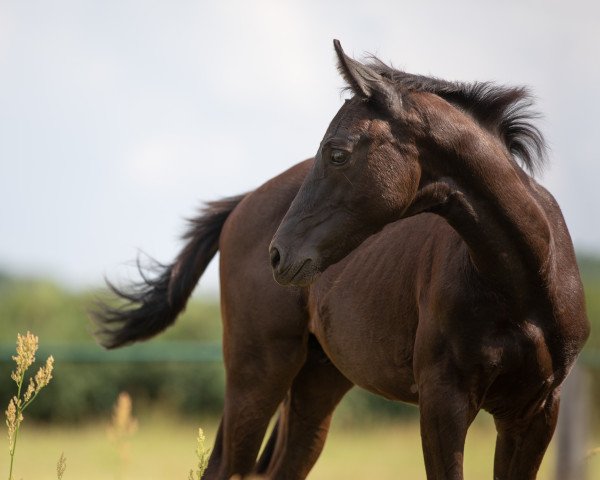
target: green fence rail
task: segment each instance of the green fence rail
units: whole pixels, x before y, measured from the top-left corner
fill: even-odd
[[[160,342],[142,343],[113,350],[106,350],[99,346],[87,343],[53,344],[47,344],[40,346],[37,356],[44,359],[52,354],[57,362],[76,363],[129,363],[133,362],[148,363],[176,362],[181,363],[217,363],[222,362],[222,350],[220,342],[178,341],[171,342],[164,341]],[[583,365],[589,368],[600,368],[600,349],[588,349],[581,353],[580,360]],[[11,358],[15,353],[15,344],[1,343],[0,348],[0,362],[12,362]]]
[[[75,363],[130,363],[134,362],[147,363],[177,362],[182,363],[199,363],[222,362],[222,351],[220,342],[208,342],[188,341],[166,342],[159,342],[138,344],[113,350],[106,350],[99,346],[87,343],[57,344],[46,343],[39,348],[37,358],[46,358],[51,354],[56,362]],[[0,362],[9,362],[15,353],[15,344],[2,343],[0,347]]]

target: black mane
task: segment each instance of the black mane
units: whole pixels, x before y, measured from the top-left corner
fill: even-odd
[[[546,145],[543,135],[533,122],[539,115],[530,109],[534,103],[531,92],[526,87],[507,87],[488,82],[463,83],[446,81],[441,79],[407,73],[388,66],[374,56],[368,65],[383,76],[390,79],[400,87],[407,90],[422,91],[433,93],[471,113],[483,127],[496,134],[502,139],[510,152],[532,174],[540,171],[546,162]]]

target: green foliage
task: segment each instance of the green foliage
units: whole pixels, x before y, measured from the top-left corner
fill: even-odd
[[[581,274],[584,282],[586,300],[586,304],[588,317],[591,323],[591,331],[589,339],[584,350],[584,357],[587,361],[588,371],[590,372],[591,390],[592,399],[600,398],[600,258],[587,255],[581,255],[578,257]],[[591,401],[592,406],[593,422],[596,426],[600,424],[600,406],[597,402]]]
[[[46,342],[90,340],[89,334],[86,328],[86,318],[84,312],[84,306],[91,297],[90,293],[78,294],[73,294],[62,289],[55,284],[48,281],[39,280],[17,279],[10,281],[5,278],[0,284],[0,319],[3,327],[0,331],[0,341],[4,343],[10,343],[20,331],[28,330],[37,332]]]
[[[600,281],[600,256],[594,254],[582,252],[577,254],[578,263],[581,275],[585,282],[596,280],[596,281]]]
[[[584,285],[586,298],[587,314],[592,326],[590,337],[587,344],[587,348],[600,351],[600,275],[597,277],[584,277]]]
[[[56,361],[61,373],[47,389],[31,416],[41,420],[55,420],[67,422],[106,416],[119,392],[128,390],[142,409],[160,403],[175,412],[194,415],[218,414],[222,411],[225,378],[222,363],[67,363],[56,354]],[[30,279],[16,279],[0,272],[0,344],[12,344],[18,331],[35,331],[44,341],[45,345],[72,343],[82,344],[99,350],[91,334],[93,328],[86,311],[93,306],[94,299],[106,292],[96,291],[74,292],[66,290],[49,281]],[[190,302],[186,311],[173,327],[151,341],[153,346],[163,345],[167,348],[167,341],[220,341],[222,328],[218,300],[211,298],[194,298]],[[355,388],[341,405],[337,417],[340,422],[404,417],[417,415],[414,407],[385,400]],[[586,291],[588,314],[592,324],[592,332],[586,352],[600,352],[600,258],[582,255],[579,260]],[[6,404],[12,395],[7,382],[0,382],[0,401]],[[10,356],[0,359],[0,379],[10,375]],[[594,390],[600,396],[600,368],[592,370]]]
[[[160,403],[183,414],[203,413],[216,414],[222,411],[224,384],[223,366],[218,363],[195,364],[189,363],[71,363],[62,361],[59,352],[55,359],[61,373],[48,388],[45,396],[38,400],[36,409],[30,416],[39,420],[71,422],[106,416],[119,392],[128,390],[142,407]],[[44,345],[76,343],[100,351],[91,334],[93,327],[86,312],[102,292],[73,292],[63,289],[49,281],[29,279],[12,279],[5,275],[0,275],[0,321],[3,327],[0,331],[0,344],[12,344],[18,331],[33,330],[44,339]],[[220,309],[217,301],[194,298],[175,326],[151,341],[158,344],[170,341],[220,341],[221,332]],[[0,378],[9,376],[12,367],[9,356],[0,360]],[[12,394],[8,382],[0,382],[0,401],[7,403]]]
[[[587,309],[588,317],[593,325],[587,345],[587,349],[590,350],[600,351],[600,279],[599,279],[586,283],[585,288]]]
[[[35,331],[47,343],[85,342],[95,344],[92,334],[93,328],[86,311],[93,308],[96,298],[107,296],[105,291],[70,292],[49,281],[36,279],[9,279],[5,276],[0,275],[0,319],[3,327],[0,331],[0,342],[11,343],[19,331],[28,330]],[[221,334],[220,309],[217,301],[213,299],[191,299],[187,309],[175,326],[156,339],[157,341],[178,340],[206,340],[219,339]]]

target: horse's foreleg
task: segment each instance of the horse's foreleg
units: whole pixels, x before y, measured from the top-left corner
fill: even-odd
[[[428,480],[463,480],[463,458],[464,446],[467,430],[477,413],[477,408],[473,403],[468,393],[458,387],[459,383],[453,374],[445,369],[422,371],[419,380],[419,402],[422,443],[427,476]]]
[[[528,419],[513,420],[496,418],[497,437],[494,464],[494,480],[531,480],[535,479],[545,452],[553,435],[558,417],[559,403],[558,392],[553,392],[548,398],[540,411]]]
[[[278,480],[300,480],[306,478],[321,453],[326,439],[334,409],[352,385],[325,356],[318,344],[312,344],[306,362],[296,377],[283,405],[277,426],[275,446],[266,473],[267,478]]]

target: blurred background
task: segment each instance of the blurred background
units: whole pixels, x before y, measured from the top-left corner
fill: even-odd
[[[86,310],[103,288],[104,275],[120,284],[136,278],[132,262],[140,250],[167,263],[180,249],[179,235],[202,202],[250,190],[292,165],[314,154],[327,125],[343,101],[341,79],[336,73],[332,39],[339,38],[347,53],[359,57],[366,51],[407,71],[460,81],[491,80],[504,84],[529,86],[535,94],[551,162],[539,180],[558,198],[577,249],[594,331],[581,361],[582,379],[573,390],[580,392],[572,402],[585,420],[584,443],[577,455],[585,460],[589,478],[600,478],[600,411],[600,238],[598,182],[600,171],[597,112],[600,108],[600,7],[593,1],[524,0],[491,3],[461,0],[450,2],[326,2],[224,1],[220,2],[92,1],[0,1],[0,399],[5,406],[15,387],[10,378],[16,333],[30,330],[40,336],[40,358],[52,353],[56,359],[55,379],[27,414],[18,475],[28,478],[54,478],[53,463],[63,449],[70,460],[67,475],[113,479],[111,455],[104,430],[119,391],[130,392],[140,427],[132,440],[131,463],[126,478],[184,478],[193,464],[196,426],[205,425],[210,443],[221,410],[224,380],[221,359],[217,260],[205,274],[186,313],[171,330],[150,343],[105,353],[93,342]],[[311,478],[366,478],[375,470],[378,478],[425,478],[415,408],[391,403],[356,390],[345,399],[336,416],[332,436]],[[483,414],[470,433],[466,452],[467,474],[476,479],[491,476],[494,436],[493,423]],[[558,457],[557,435],[539,478],[553,478]],[[33,451],[40,461],[24,461]]]

